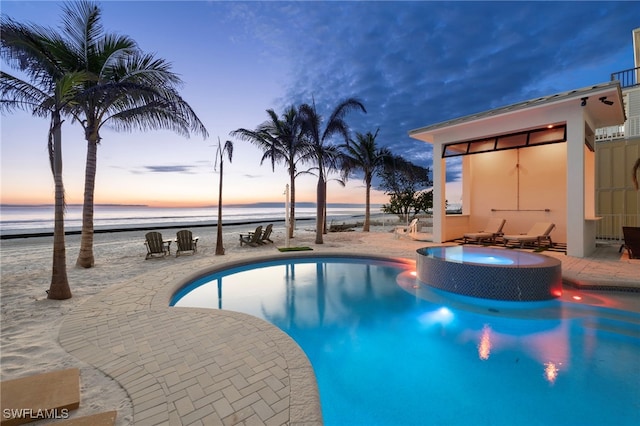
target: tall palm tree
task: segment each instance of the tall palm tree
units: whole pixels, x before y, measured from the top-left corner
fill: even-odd
[[[101,141],[100,130],[106,125],[119,131],[168,129],[188,137],[192,131],[201,134],[205,139],[208,135],[206,129],[190,106],[180,97],[177,88],[182,82],[176,73],[171,72],[170,64],[149,54],[142,53],[135,42],[128,37],[105,33],[100,21],[101,12],[98,6],[88,1],[68,3],[63,10],[65,15],[63,30],[69,44],[68,61],[74,63],[77,71],[85,72],[93,77],[85,82],[81,106],[80,120],[87,143],[81,245],[76,265],[87,268],[94,266],[93,241],[94,194],[98,145]]]
[[[70,72],[64,68],[62,59],[66,51],[65,41],[51,30],[35,25],[24,25],[2,16],[1,47],[1,56],[11,67],[24,73],[31,81],[26,81],[2,71],[0,73],[0,110],[10,112],[17,109],[31,111],[35,116],[50,117],[50,129],[48,133],[48,147],[51,171],[53,175],[55,196],[52,274],[48,295],[49,299],[64,300],[72,297],[67,275],[64,224],[64,186],[62,174],[62,115],[73,115],[77,114],[75,101],[87,76],[83,73]]]
[[[222,200],[223,178],[223,168],[225,153],[231,163],[232,159],[233,149],[233,143],[227,140],[222,147],[218,137],[218,144],[216,152],[216,159],[215,168],[219,168],[219,188],[218,207],[217,230],[216,255],[224,255],[225,252],[223,244],[222,223]]]
[[[364,105],[358,100],[354,98],[348,98],[338,104],[331,114],[322,130],[322,117],[318,113],[314,102],[310,105],[305,103],[299,107],[299,114],[301,118],[303,135],[307,138],[309,146],[308,151],[304,158],[312,158],[317,165],[318,173],[316,219],[316,244],[323,244],[323,234],[325,219],[326,189],[326,170],[336,158],[337,151],[334,146],[329,145],[330,139],[335,136],[341,136],[346,143],[349,139],[349,127],[344,119],[347,113],[355,109],[359,109],[366,113]]]
[[[302,159],[302,151],[304,147],[304,141],[301,131],[301,125],[297,109],[293,106],[289,106],[279,118],[272,108],[266,111],[270,118],[254,130],[241,128],[231,132],[232,136],[248,141],[263,149],[263,155],[261,159],[261,165],[266,160],[270,160],[273,169],[275,172],[275,164],[281,161],[286,165],[290,180],[290,215],[289,238],[294,238],[295,220],[295,179],[300,175],[309,171],[298,171],[298,166]]]
[[[386,148],[379,148],[376,144],[376,139],[379,129],[374,134],[367,132],[366,134],[356,133],[356,140],[350,139],[349,142],[341,146],[342,150],[341,165],[342,163],[342,176],[345,181],[354,171],[362,171],[364,175],[363,180],[365,184],[365,218],[363,226],[363,232],[369,232],[370,228],[370,193],[373,177],[376,172],[383,170],[384,166],[391,159],[392,153]]]
[[[632,181],[636,190],[639,190],[640,187],[638,181],[638,174],[640,174],[640,158],[638,158],[635,163],[632,170]]]

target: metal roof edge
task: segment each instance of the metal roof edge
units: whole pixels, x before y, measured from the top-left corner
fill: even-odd
[[[432,130],[436,130],[459,124],[470,122],[476,120],[533,107],[537,107],[559,101],[563,101],[581,97],[596,92],[616,87],[620,97],[622,92],[619,81],[614,80],[607,82],[568,91],[558,93],[513,104],[448,120],[408,131],[409,136],[420,134]]]

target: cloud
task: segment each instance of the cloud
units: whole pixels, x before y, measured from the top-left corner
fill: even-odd
[[[151,165],[147,166],[142,166],[146,172],[159,173],[184,173],[191,174],[196,173],[195,169],[198,167],[191,165]]]
[[[285,90],[274,109],[281,111],[288,105],[314,101],[324,117],[343,99],[353,96],[363,101],[369,113],[353,113],[347,117],[352,129],[363,133],[380,128],[378,142],[424,166],[431,166],[431,146],[408,137],[408,130],[542,96],[607,81],[611,72],[610,59],[621,55],[631,42],[631,33],[640,15],[640,4],[630,2],[288,2],[240,4],[235,10],[242,19],[246,33],[258,38],[290,67]],[[458,173],[452,170],[448,178],[455,179]]]

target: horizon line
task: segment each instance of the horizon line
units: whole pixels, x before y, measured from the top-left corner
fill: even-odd
[[[94,203],[93,206],[110,207],[136,207],[159,208],[213,208],[218,206],[217,204],[181,206],[169,205],[130,204],[122,203]],[[280,207],[285,205],[285,202],[254,202],[252,203],[239,203],[223,204],[223,207],[256,207],[275,206]],[[0,208],[9,207],[55,207],[54,203],[0,203]],[[363,203],[334,203],[328,202],[328,206],[345,206],[363,207],[367,204]],[[316,206],[316,202],[301,201],[296,203],[296,206],[307,205],[311,205]],[[83,203],[69,203],[64,207],[82,207]],[[381,206],[383,203],[371,203],[370,206]]]

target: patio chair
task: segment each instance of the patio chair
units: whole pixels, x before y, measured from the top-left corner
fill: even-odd
[[[464,234],[464,245],[469,241],[475,241],[479,243],[485,240],[492,242],[495,242],[496,236],[503,236],[502,230],[507,220],[500,218],[490,218],[487,224],[483,230],[475,233],[468,233]]]
[[[554,228],[556,224],[545,222],[539,222],[534,224],[530,230],[526,234],[516,235],[503,235],[504,245],[507,246],[509,242],[514,241],[520,244],[520,248],[523,248],[525,243],[534,243],[540,248],[543,241],[547,241],[550,248],[553,245],[552,240],[549,234]]]
[[[195,254],[197,251],[197,244],[199,237],[194,238],[191,231],[187,230],[179,230],[176,235],[176,244],[177,242],[176,257],[177,257],[182,253],[187,252],[191,252],[191,254]]]
[[[262,234],[258,243],[265,244],[268,242],[273,243],[273,242],[270,238],[271,232],[272,234],[273,224],[268,224]]]
[[[161,232],[151,231],[153,232],[148,232],[145,236],[145,244],[147,248],[147,254],[145,259],[149,259],[153,257],[165,256],[170,253],[170,248],[171,240],[164,241]]]
[[[640,259],[640,227],[623,227],[623,231],[624,243],[620,250],[620,251],[624,248],[626,248],[630,259]]]
[[[240,234],[240,247],[243,243],[254,247],[259,245],[260,243],[259,241],[262,236],[262,230],[263,226],[261,225],[256,228],[254,232],[250,232],[246,234]]]
[[[419,220],[418,218],[414,218],[409,224],[408,226],[397,226],[394,231],[395,237],[398,238],[401,236],[406,235],[417,232],[417,225]]]

